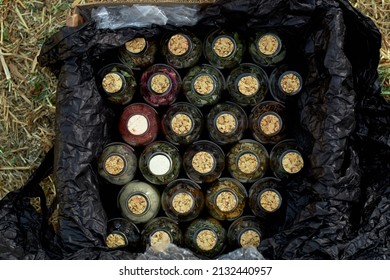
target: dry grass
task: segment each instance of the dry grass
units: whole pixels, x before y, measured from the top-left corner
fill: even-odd
[[[0,0],[0,65],[0,118],[0,199],[8,192],[22,186],[41,161],[45,153],[51,148],[55,135],[53,130],[55,119],[55,96],[56,80],[49,72],[39,67],[36,61],[39,51],[45,39],[65,24],[66,15],[69,5],[67,0]],[[390,0],[350,0],[356,7],[375,21],[383,34],[382,62],[379,70],[386,79],[383,83],[390,89],[390,22],[389,18],[390,6]],[[54,192],[54,184],[51,177],[44,181],[45,192]]]

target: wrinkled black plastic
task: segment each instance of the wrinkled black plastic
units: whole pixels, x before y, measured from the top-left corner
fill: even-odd
[[[290,48],[298,51],[307,70],[305,88],[299,96],[286,103],[297,139],[310,162],[309,170],[291,181],[288,186],[288,204],[286,221],[276,230],[274,235],[264,240],[258,249],[266,259],[390,259],[390,106],[379,96],[380,90],[376,68],[379,61],[380,35],[373,22],[352,8],[346,0],[239,0],[223,1],[204,7],[201,12],[202,19],[198,26],[204,28],[213,26],[225,28],[234,27],[239,33],[266,27],[279,29],[289,36]],[[106,249],[104,245],[107,217],[103,207],[104,197],[96,170],[96,163],[103,146],[110,142],[115,108],[108,106],[98,92],[95,84],[93,62],[103,58],[105,53],[123,44],[136,35],[152,36],[161,32],[163,28],[142,29],[98,30],[91,21],[78,28],[64,28],[46,41],[39,58],[40,65],[50,67],[58,77],[56,138],[54,153],[49,155],[24,188],[8,194],[0,203],[0,259],[135,259],[136,255],[129,252]],[[46,209],[43,193],[39,187],[40,180],[49,173],[53,154],[60,227],[56,234],[47,222],[52,209]],[[30,206],[29,197],[41,197],[42,210],[39,214]],[[82,10],[86,19],[90,16],[88,10]]]

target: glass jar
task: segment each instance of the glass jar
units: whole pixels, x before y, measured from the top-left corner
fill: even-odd
[[[280,179],[271,177],[267,177],[261,179],[257,181],[250,187],[249,192],[249,206],[254,215],[260,218],[268,219],[280,215],[284,207],[285,202],[283,198],[284,196],[284,190]]]
[[[137,158],[132,147],[124,143],[115,142],[111,143],[105,147],[99,157],[98,162],[98,171],[100,176],[109,182],[115,185],[123,185],[131,181],[134,177],[137,167]]]
[[[123,218],[115,218],[107,221],[107,235],[105,241],[107,247],[111,249],[118,249],[123,248],[129,251],[133,252],[137,252],[140,250],[141,240],[141,236],[140,232],[138,228],[135,224],[128,220]]]
[[[273,101],[266,101],[259,104],[253,108],[251,113],[249,117],[250,128],[252,132],[253,137],[261,143],[266,144],[274,144],[282,140],[286,137],[285,128],[286,113],[284,105],[280,103]]]
[[[218,104],[211,109],[207,117],[207,126],[210,138],[215,142],[221,145],[232,143],[239,141],[243,136],[243,134],[248,127],[248,121],[247,116],[244,110],[238,105],[234,103],[230,102],[227,102]]]
[[[237,248],[253,246],[254,247],[259,247],[264,236],[264,231],[261,226],[262,225],[261,221],[254,216],[243,216],[234,221],[230,226],[228,230],[227,237],[229,244],[232,248]]]
[[[202,54],[202,43],[200,39],[190,32],[183,30],[184,32],[170,33],[163,39],[162,46],[162,53],[164,56],[167,63],[177,69],[187,68],[196,65],[200,58]]]
[[[97,79],[98,88],[101,93],[105,99],[114,104],[123,105],[130,103],[133,98],[137,85],[136,79],[131,69],[126,66],[122,64],[117,63],[113,63],[104,67],[99,71]]]
[[[146,102],[155,107],[160,106],[165,106],[170,105],[175,102],[178,94],[181,88],[182,82],[181,78],[178,72],[172,67],[168,65],[162,64],[155,64],[147,69],[142,75],[140,81],[140,88],[141,94]]]
[[[158,217],[149,221],[145,226],[142,232],[142,240],[144,247],[150,246],[154,249],[158,251],[162,251],[170,244],[174,244],[178,246],[181,246],[183,242],[183,235],[181,231],[177,222],[167,217]]]
[[[225,88],[225,79],[222,73],[216,68],[210,65],[204,64],[205,65],[197,66],[191,68],[183,80],[183,88],[184,94],[189,102],[199,107],[208,106],[214,105],[218,103]]]
[[[294,175],[298,173],[302,170],[304,166],[304,162],[302,154],[299,150],[297,142],[293,139],[287,139],[276,144],[272,149],[270,155],[270,167],[273,172],[275,176],[281,179],[287,179]]]
[[[199,215],[203,209],[204,205],[204,196],[201,187],[196,183],[190,180],[186,179],[179,179],[170,183],[163,191],[161,199],[162,207],[166,215],[171,218],[180,222],[187,222],[196,219]]]
[[[206,195],[206,206],[209,212],[212,217],[218,220],[226,220],[230,221],[234,220],[242,215],[246,204],[247,192],[244,186],[238,181],[234,179],[230,178],[220,178],[207,190]]]
[[[268,78],[266,72],[258,66],[254,64],[248,63],[243,63],[238,67],[232,70],[230,74],[227,79],[227,87],[231,100],[242,106],[253,106],[264,100],[265,96],[268,91]]]
[[[193,143],[185,152],[183,158],[183,163],[185,171],[188,177],[192,180],[198,183],[209,183],[214,181],[219,178],[223,171],[225,166],[225,158],[223,150],[216,144],[210,141],[205,140],[201,140]]]
[[[274,66],[284,60],[286,55],[286,48],[279,34],[275,31],[266,32],[262,31],[259,31],[250,39],[249,52],[254,62],[264,67],[269,67]]]
[[[167,184],[176,179],[180,175],[182,160],[179,151],[176,147],[169,143],[164,141],[158,141],[150,144],[143,150],[140,156],[139,161],[139,168],[142,174],[146,180],[153,184],[158,185],[162,185]]]
[[[299,73],[295,71],[290,69],[289,65],[283,65],[274,69],[270,76],[270,91],[273,98],[277,101],[283,103],[293,96],[297,95],[302,89],[303,85],[303,81],[302,77]]]
[[[259,179],[263,177],[266,172],[268,168],[268,164],[269,158],[268,153],[266,149],[262,144],[250,139],[245,139],[240,141],[231,148],[227,156],[227,168],[231,176],[243,183],[252,183]]]
[[[160,195],[156,187],[150,184],[144,182],[138,181],[132,181],[122,187],[122,188],[118,195],[118,205],[120,209],[122,216],[137,224],[138,223],[145,223],[152,219],[157,215],[160,208]]]
[[[196,254],[210,258],[213,258],[219,255],[223,250],[225,246],[226,232],[222,226],[219,221],[213,218],[209,217],[204,219],[196,219],[188,226],[184,236],[185,243],[189,249]]]
[[[201,111],[195,106],[189,103],[181,102],[171,105],[162,118],[162,129],[165,136],[167,140],[176,145],[187,145],[199,139],[203,130],[203,115]]]
[[[119,131],[121,136],[125,142],[133,146],[141,146],[146,145],[152,142],[156,139],[159,129],[159,122],[158,115],[157,111],[153,108],[145,104],[139,103],[135,103],[127,106],[123,111],[120,118],[119,123]]]
[[[121,62],[131,68],[144,68],[149,66],[153,64],[155,60],[155,56],[157,51],[157,46],[156,42],[152,39],[147,38],[140,36],[142,37],[136,37],[132,39],[127,42],[119,49],[119,53],[118,55]]]
[[[238,65],[242,61],[243,55],[245,49],[244,40],[243,42],[237,32],[219,29],[211,32],[206,38],[204,42],[204,55],[210,64],[220,69],[232,68]]]

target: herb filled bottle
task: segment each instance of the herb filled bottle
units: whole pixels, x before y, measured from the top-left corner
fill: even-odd
[[[183,235],[181,231],[177,222],[167,217],[158,217],[149,221],[145,226],[142,232],[142,239],[144,247],[150,246],[155,249],[159,250],[163,250],[170,244],[174,244],[178,246],[181,246],[183,242]]]
[[[101,93],[105,99],[114,104],[121,105],[126,105],[132,101],[135,92],[137,84],[136,79],[131,69],[126,66],[122,64],[117,63],[113,63],[104,67],[99,71],[97,80],[98,82],[98,88]]]
[[[135,224],[128,220],[123,218],[115,218],[107,221],[107,235],[105,241],[107,247],[111,249],[116,249],[123,248],[129,251],[139,251],[141,242],[141,236],[140,232],[138,228]]]
[[[151,39],[147,39],[144,37],[136,37],[125,43],[120,49],[119,52],[119,58],[122,63],[132,68],[144,68],[149,66],[154,63],[157,50],[157,45],[155,41]]]
[[[294,96],[300,93],[303,87],[303,81],[302,77],[299,73],[295,71],[290,69],[288,65],[282,65],[272,71],[270,78],[270,88],[271,94],[276,101],[283,103],[293,96]]]
[[[228,230],[227,237],[230,246],[233,248],[250,247],[248,246],[258,247],[261,243],[261,242],[264,237],[264,231],[261,225],[262,225],[261,221],[254,216],[243,216],[234,221],[230,226]]]
[[[251,40],[249,47],[249,52],[254,62],[264,67],[269,67],[274,66],[284,60],[286,55],[286,49],[279,35],[275,32],[257,32]]]

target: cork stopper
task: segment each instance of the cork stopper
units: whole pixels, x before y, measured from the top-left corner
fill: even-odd
[[[190,40],[185,36],[181,34],[176,34],[171,37],[168,42],[168,49],[173,55],[180,56],[185,54],[189,51],[190,47]]]
[[[223,113],[216,118],[216,127],[219,132],[224,134],[228,134],[233,132],[236,130],[237,124],[236,119],[233,114],[227,113]]]
[[[104,76],[102,83],[103,88],[107,93],[112,94],[118,93],[122,88],[123,86],[123,81],[120,75],[116,73],[109,73]]]
[[[244,76],[239,79],[237,84],[238,90],[242,95],[247,96],[251,96],[257,93],[259,89],[259,82],[257,78],[251,75],[247,75],[245,76]]]
[[[232,211],[237,207],[238,203],[236,195],[230,191],[222,191],[216,196],[215,203],[218,208],[223,212],[228,212]]]
[[[302,156],[297,152],[287,152],[282,158],[282,166],[284,170],[288,173],[293,174],[297,173],[303,168],[304,164],[304,162]]]
[[[148,205],[148,201],[146,197],[142,195],[138,194],[134,195],[132,195],[128,200],[128,205],[129,211],[133,214],[137,215],[141,215],[145,213],[147,211]]]
[[[139,54],[145,50],[147,43],[145,39],[146,38],[138,37],[137,37],[125,43],[125,46],[127,50],[131,53],[135,54]]]
[[[266,135],[274,135],[280,132],[280,131],[282,127],[280,117],[274,114],[265,114],[260,120],[260,128],[262,132]]]
[[[191,118],[187,115],[182,113],[177,113],[179,114],[175,114],[171,122],[171,127],[174,133],[175,133],[178,135],[187,135],[192,130],[193,126],[193,122]]]
[[[204,251],[209,251],[213,249],[217,244],[217,237],[215,233],[211,230],[206,229],[198,232],[198,233],[196,236],[196,243],[199,249],[203,250]]]
[[[105,170],[111,175],[116,176],[114,175],[119,175],[124,170],[125,166],[125,161],[121,156],[117,155],[112,155],[107,158],[104,165]]]
[[[155,175],[160,176],[167,174],[170,170],[172,165],[172,161],[170,157],[168,155],[162,154],[155,154],[157,155],[152,155],[150,159],[149,158],[148,166],[151,173]]]
[[[194,200],[192,196],[189,194],[185,192],[180,192],[173,196],[172,201],[172,206],[177,213],[184,214],[188,213],[192,208],[194,204]]]
[[[200,95],[207,95],[212,93],[215,87],[214,82],[214,81],[211,76],[207,75],[201,75],[197,77],[194,82],[194,88],[196,92]]]
[[[149,128],[149,124],[148,120],[145,116],[138,114],[137,114],[130,117],[127,124],[128,131],[133,135],[137,136],[142,135],[147,132]]]
[[[154,93],[159,94],[164,94],[168,91],[169,91],[171,85],[171,81],[169,77],[167,75],[163,74],[156,74],[152,76],[150,83],[151,88]]]
[[[293,73],[285,73],[287,74],[283,74],[280,79],[280,87],[285,94],[287,95],[291,95],[299,91],[299,90],[301,86],[301,82],[299,77]]]
[[[164,246],[170,243],[171,243],[171,238],[169,234],[166,231],[160,230],[161,231],[157,231],[150,235],[150,245],[153,247],[157,247]]]
[[[202,174],[205,174],[210,172],[213,170],[214,166],[215,159],[214,159],[213,155],[207,152],[199,152],[195,154],[192,160],[192,165],[194,169],[198,172]]]
[[[257,247],[260,245],[261,239],[260,235],[257,231],[250,229],[246,230],[241,234],[239,241],[239,244],[243,247],[252,246]]]
[[[106,238],[106,244],[108,248],[116,248],[124,246],[128,245],[127,244],[126,238],[121,234],[117,233],[110,233]]]
[[[268,56],[276,55],[277,53],[280,49],[280,43],[278,39],[275,35],[270,34],[266,34],[259,39],[258,44],[258,49],[260,52],[261,53]]]
[[[230,38],[226,36],[222,36],[218,38],[217,38],[214,43],[213,46],[213,50],[218,57],[224,58],[228,57],[234,52],[235,48],[235,44],[232,38]]]
[[[239,156],[237,164],[239,170],[244,173],[247,174],[251,174],[255,172],[258,168],[259,164],[259,161],[257,157],[252,153],[245,153],[240,156]]]
[[[269,212],[273,212],[277,210],[280,207],[281,203],[281,199],[280,195],[276,192],[272,190],[267,190],[262,193],[261,194],[259,200],[260,205],[265,211]]]

